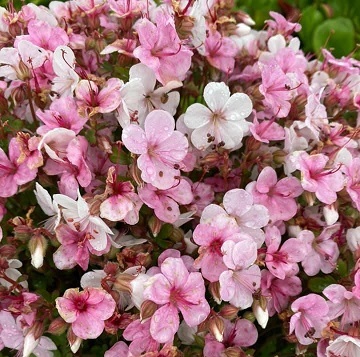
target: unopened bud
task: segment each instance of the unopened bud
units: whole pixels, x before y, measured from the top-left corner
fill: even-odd
[[[245,352],[239,347],[230,347],[223,351],[223,355],[227,357],[245,357],[247,356]]]
[[[129,169],[130,177],[134,179],[134,180],[138,186],[143,186],[143,181],[141,178],[141,172],[135,163],[134,163],[130,165]]]
[[[255,322],[256,319],[254,313],[249,311],[247,311],[243,314],[243,318],[244,318],[252,322]]]
[[[225,328],[224,320],[219,316],[215,316],[217,315],[213,316],[209,319],[208,326],[209,330],[218,342],[222,342]]]
[[[135,276],[126,273],[122,273],[117,276],[113,286],[114,288],[115,289],[121,292],[126,292],[132,294],[131,281],[135,279]]]
[[[15,68],[15,69],[18,79],[24,81],[28,80],[32,78],[31,72],[28,66],[21,60],[20,59],[18,68]]]
[[[31,253],[31,263],[36,269],[40,268],[43,264],[43,261],[47,247],[47,241],[44,236],[40,234],[35,234],[30,240],[28,245],[30,253]]]
[[[284,163],[287,156],[286,152],[282,150],[277,150],[273,153],[273,157],[274,163],[279,164],[279,165]]]
[[[334,204],[330,204],[332,205],[325,205],[323,209],[323,214],[327,225],[329,225],[329,226],[334,224],[338,221],[339,217],[339,214]]]
[[[216,303],[220,304],[222,300],[220,294],[220,284],[217,280],[217,282],[211,282],[209,285],[209,290],[212,296]]]
[[[149,225],[150,230],[154,237],[157,237],[162,227],[162,223],[163,224],[156,216],[152,216],[149,220],[148,223],[148,227]]]
[[[266,299],[263,297],[261,297],[260,300],[254,300],[252,307],[253,313],[256,319],[260,326],[264,329],[266,326],[269,319],[269,315],[268,313]]]
[[[219,315],[228,320],[231,320],[237,317],[239,309],[233,306],[233,305],[228,304],[221,308]]]
[[[73,344],[70,343],[70,347],[71,351],[75,354],[79,349],[82,342],[82,339],[80,337],[76,337],[76,338]]]
[[[306,191],[305,190],[303,194],[308,205],[308,206],[312,207],[314,205],[316,198],[314,193]]]
[[[63,334],[66,330],[68,326],[68,324],[60,317],[58,317],[51,322],[49,326],[48,331],[50,334],[59,335],[59,336]]]
[[[148,318],[152,317],[155,312],[157,309],[157,304],[150,300],[146,300],[141,304],[140,311],[140,321],[145,320]]]
[[[171,240],[176,243],[179,242],[183,241],[184,237],[184,233],[180,228],[174,227],[173,231],[172,232],[169,237],[170,239]]]
[[[39,342],[39,338],[37,339],[36,340],[31,330],[26,334],[26,335],[24,339],[23,354],[22,356],[25,357],[29,357],[37,346]]]

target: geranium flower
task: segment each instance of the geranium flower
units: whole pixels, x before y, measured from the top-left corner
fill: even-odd
[[[60,315],[66,322],[71,324],[72,330],[75,335],[83,339],[94,339],[100,336],[103,331],[105,326],[104,321],[111,317],[115,310],[116,304],[113,298],[105,290],[98,288],[87,288],[80,292],[78,288],[66,290],[63,296],[56,299],[56,307]]]
[[[243,136],[247,134],[250,124],[244,120],[249,116],[252,110],[252,103],[249,97],[243,93],[236,93],[230,96],[230,91],[227,85],[223,82],[219,83],[211,82],[206,85],[203,95],[205,101],[209,108],[199,103],[192,104],[188,107],[184,118],[184,122],[187,127],[194,130],[191,135],[191,140],[194,146],[200,150],[204,150],[213,144],[219,145],[220,144],[226,149],[234,149],[240,147]]]
[[[189,272],[181,258],[176,258],[168,257],[160,266],[161,273],[155,275],[146,282],[147,286],[144,292],[144,298],[150,300],[161,306],[154,314],[151,318],[150,333],[153,338],[160,343],[171,342],[179,326],[179,321],[178,310],[180,310],[185,321],[190,327],[197,326],[206,319],[210,311],[209,305],[205,298],[205,288],[204,281],[200,273],[196,272]]]
[[[174,131],[175,125],[174,119],[169,113],[162,110],[154,110],[146,116],[145,125],[145,130],[138,125],[132,124],[123,129],[122,140],[127,149],[133,153],[140,155],[137,160],[137,164],[141,172],[141,178],[146,182],[160,189],[168,189],[176,184],[180,175],[179,167],[181,162],[187,154],[188,144],[187,140],[183,134],[178,131]]]

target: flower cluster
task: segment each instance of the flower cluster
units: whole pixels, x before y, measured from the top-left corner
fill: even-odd
[[[269,350],[275,355],[298,354],[351,357],[360,356],[360,113],[360,63],[352,58],[337,59],[325,49],[318,60],[305,56],[295,35],[302,27],[273,12],[262,31],[252,30],[253,20],[243,12],[234,10],[231,1],[76,0],[50,3],[49,8],[28,4],[19,10],[0,8],[0,348],[8,356],[14,351],[23,356],[53,356],[56,349],[64,356],[82,349],[86,355],[124,356],[249,356]],[[274,332],[281,343],[274,347]]]

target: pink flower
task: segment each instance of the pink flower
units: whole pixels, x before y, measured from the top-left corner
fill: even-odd
[[[236,242],[229,240],[222,245],[221,250],[224,255],[223,259],[224,263],[228,269],[220,274],[219,280],[220,284],[220,296],[224,301],[228,301],[233,305],[241,309],[245,309],[251,306],[253,302],[253,293],[260,288],[260,281],[261,277],[260,268],[254,264],[257,258],[257,247],[255,242],[251,241],[249,236],[249,239],[245,239],[239,242]]]
[[[297,23],[293,23],[289,21],[283,16],[280,14],[276,12],[270,11],[270,16],[275,20],[267,20],[266,22],[269,27],[271,33],[277,33],[285,35],[283,36],[287,36],[295,32],[299,32],[301,29],[301,25]]]
[[[346,186],[346,190],[354,203],[356,208],[360,211],[360,158],[354,158],[349,166],[346,166],[345,170],[347,179]]]
[[[140,356],[143,352],[152,352],[157,351],[160,346],[159,342],[158,342],[151,336],[150,332],[151,318],[144,321],[136,320],[130,323],[126,328],[123,333],[123,337],[128,341],[132,341],[129,346],[129,351],[132,355],[136,356]]]
[[[70,269],[78,265],[86,272],[89,263],[90,253],[100,256],[109,251],[110,247],[109,241],[107,245],[103,250],[99,251],[94,249],[89,242],[92,238],[89,232],[83,231],[77,231],[66,225],[62,224],[56,228],[56,237],[61,244],[62,244],[53,255],[54,264],[59,270]]]
[[[235,57],[238,53],[238,49],[234,41],[230,38],[222,35],[217,31],[208,31],[208,35],[205,40],[205,49],[202,54],[206,57],[207,61],[214,67],[226,73],[230,73],[233,71],[235,63]]]
[[[225,241],[230,240],[239,241],[243,236],[240,232],[239,228],[234,218],[230,218],[228,215],[222,214],[203,221],[197,225],[193,233],[194,242],[200,246],[198,253],[199,257],[195,260],[195,265],[200,268],[204,277],[211,282],[218,281],[220,274],[227,269],[223,261],[223,254],[221,250],[221,247]]]
[[[0,147],[0,197],[10,197],[17,193],[18,186],[22,185],[31,181],[36,177],[37,173],[37,168],[30,169],[28,166],[26,161],[19,163],[21,153],[19,144],[15,138],[11,138],[9,145],[9,159],[4,151]]]
[[[252,110],[252,103],[249,97],[243,93],[235,93],[230,96],[230,91],[227,85],[223,82],[218,83],[214,82],[210,82],[206,86],[203,93],[204,99],[209,108],[199,103],[192,104],[188,107],[184,118],[184,122],[187,127],[194,130],[191,135],[191,141],[196,148],[200,150],[204,150],[213,144],[217,145],[221,144],[225,149],[234,149],[240,147],[243,136],[247,134],[249,125],[245,118],[249,116]]]
[[[223,340],[220,342],[215,339],[213,335],[209,334],[205,335],[205,346],[203,352],[205,357],[221,357],[226,355],[226,348],[233,347],[237,348],[242,347],[247,347],[253,345],[257,341],[258,337],[258,332],[256,328],[253,323],[248,320],[244,319],[238,319],[233,323],[226,319],[222,319],[224,323],[225,327],[223,335]]]
[[[287,177],[277,181],[277,175],[275,171],[272,167],[266,166],[261,172],[258,177],[257,181],[249,183],[246,187],[246,191],[252,194],[255,203],[264,205],[269,211],[271,221],[274,222],[281,220],[287,221],[295,215],[297,211],[297,204],[294,198],[299,196],[303,190],[298,179],[294,177]]]
[[[75,288],[66,290],[63,296],[56,299],[56,307],[60,315],[66,322],[71,324],[72,330],[76,336],[85,339],[94,339],[100,336],[103,331],[105,326],[104,321],[111,317],[115,310],[116,304],[113,298],[105,290],[98,288],[87,288],[80,292],[78,288]]]
[[[37,133],[42,136],[46,133],[53,129],[62,127],[74,131],[76,135],[79,133],[88,119],[87,117],[80,116],[78,113],[77,106],[75,100],[71,97],[62,97],[58,99],[54,99],[50,106],[49,110],[42,111],[39,109],[36,113],[37,117],[46,125],[41,126],[37,129]]]
[[[200,273],[194,272],[189,273],[182,259],[169,257],[160,266],[161,273],[155,275],[148,280],[144,295],[145,299],[150,300],[161,306],[154,314],[151,319],[150,329],[150,333],[153,338],[160,343],[171,342],[179,327],[179,321],[178,310],[180,310],[185,321],[190,327],[197,326],[206,319],[210,311],[210,307],[205,298],[205,290],[204,281]]]
[[[300,294],[302,290],[301,284],[301,280],[296,276],[286,277],[282,280],[277,278],[265,269],[261,271],[261,291],[263,296],[267,297],[268,301],[267,306],[270,316],[272,316],[276,313],[280,313],[286,309],[288,305],[289,301],[291,297],[296,296]]]
[[[322,154],[309,155],[304,151],[300,156],[298,162],[298,167],[301,172],[302,177],[301,180],[301,184],[304,189],[309,192],[314,192],[317,198],[322,202],[327,204],[331,204],[335,202],[337,198],[336,192],[341,191],[344,186],[344,179],[340,170],[336,169],[325,169],[329,159],[326,155]]]
[[[149,207],[154,209],[155,215],[160,219],[165,222],[172,223],[176,222],[180,216],[179,204],[186,205],[184,204],[189,204],[193,201],[193,196],[190,184],[185,180],[181,179],[178,185],[166,190],[159,190],[155,187],[150,184],[145,185],[144,187],[139,189],[139,196],[144,203]]]
[[[159,13],[157,17],[157,21],[156,25],[144,18],[137,23],[136,28],[139,38],[140,46],[135,49],[133,53],[135,57],[139,59],[144,64],[151,68],[155,72],[157,80],[164,85],[170,81],[174,80],[179,81],[183,81],[185,77],[186,73],[189,69],[191,64],[191,58],[194,53],[182,45],[174,26],[172,18],[164,13]]]
[[[85,112],[89,111],[89,117],[97,113],[109,113],[115,110],[119,106],[121,102],[121,98],[120,89],[124,83],[117,78],[110,78],[102,89],[99,90],[98,86],[94,82],[87,80],[81,80],[78,84],[76,88],[75,92],[79,107],[86,111]]]
[[[292,303],[291,308],[294,313],[290,320],[290,334],[294,332],[299,342],[304,345],[308,345],[313,343],[315,338],[320,338],[322,330],[324,329],[329,321],[328,314],[329,309],[325,299],[318,295],[314,294],[310,294],[299,298]]]
[[[308,252],[302,262],[302,265],[306,274],[310,276],[314,276],[321,270],[323,273],[328,274],[332,272],[336,267],[336,263],[340,253],[336,242],[331,237],[338,231],[340,226],[338,223],[332,226],[326,227],[320,235],[315,237],[312,231],[306,230],[301,231],[297,238],[300,239],[308,246]]]
[[[28,357],[32,353],[39,357],[52,357],[53,355],[52,351],[57,349],[55,345],[50,338],[43,336],[34,341],[34,336],[29,332],[29,328],[26,323],[22,318],[21,314],[15,319],[10,312],[2,310],[0,313],[0,350],[5,347],[19,351],[19,355]],[[26,346],[26,344],[30,337],[32,340],[31,346]]]
[[[144,181],[160,189],[169,189],[177,184],[180,173],[179,167],[181,162],[187,154],[188,144],[186,137],[178,131],[174,131],[175,125],[174,118],[167,112],[160,110],[153,110],[145,119],[145,131],[138,125],[132,124],[123,129],[122,140],[127,149],[133,153],[140,155],[137,160],[137,164],[141,172],[141,176]]]
[[[265,97],[263,102],[265,106],[272,114],[278,118],[283,118],[287,116],[290,110],[291,106],[290,100],[292,99],[292,94],[291,90],[292,84],[290,79],[282,70],[277,64],[266,64],[261,67],[262,80],[261,84],[259,88],[260,93]]]
[[[303,260],[308,252],[305,244],[302,240],[295,238],[287,239],[280,248],[281,240],[281,235],[279,230],[276,226],[268,226],[266,229],[266,237],[265,242],[267,246],[265,261],[268,269],[273,275],[280,279],[285,279],[285,277],[290,277],[295,275],[300,271],[297,263]]]
[[[353,323],[360,320],[360,299],[352,292],[347,290],[344,286],[337,284],[331,284],[324,289],[323,294],[329,299],[328,303],[329,309],[329,313],[328,315],[331,320],[341,316],[341,327],[344,327],[345,325]]]
[[[106,192],[111,195],[100,204],[100,217],[113,221],[119,221],[123,220],[127,223],[133,225],[139,221],[139,211],[143,203],[139,197],[134,191],[134,188],[130,181],[123,182],[117,181],[116,171],[115,167],[111,167],[108,172]]]

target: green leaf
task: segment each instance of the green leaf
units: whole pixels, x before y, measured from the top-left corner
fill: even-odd
[[[320,51],[324,47],[329,48],[327,49],[333,48],[334,49],[332,53],[336,57],[346,56],[354,49],[355,45],[355,32],[353,24],[351,20],[343,17],[339,17],[335,19],[329,19],[325,21],[316,27],[314,34],[313,41],[313,47],[316,52]]]
[[[112,148],[112,153],[109,157],[110,161],[116,164],[126,165],[130,165],[132,161],[130,154],[122,150],[118,145],[114,145]]]
[[[314,31],[317,26],[320,25],[324,18],[323,14],[314,6],[308,6],[303,10],[300,22],[302,26],[302,30],[300,31],[299,36],[302,41],[304,48],[305,53],[314,50],[312,46],[313,40]]]
[[[336,280],[331,276],[327,276],[323,277],[314,277],[308,280],[308,287],[311,291],[316,293],[320,293],[328,286],[336,283]]]

